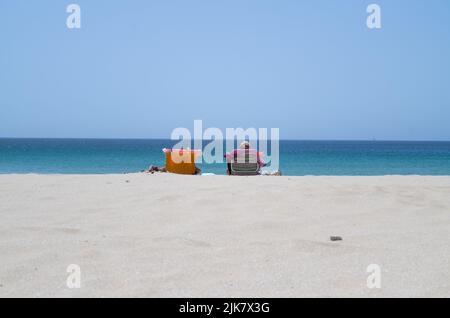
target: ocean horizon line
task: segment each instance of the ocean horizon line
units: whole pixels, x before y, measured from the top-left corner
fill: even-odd
[[[124,140],[137,141],[141,140],[143,141],[147,140],[162,141],[178,141],[181,139],[175,139],[156,137],[152,138],[136,137],[131,138],[127,137],[0,137],[0,140]],[[428,139],[366,139],[303,139],[287,138],[283,138],[278,141],[290,141],[313,142],[441,142],[446,143],[450,142],[450,139],[434,139],[436,140]],[[193,140],[212,141],[212,139],[191,139]],[[225,141],[230,139],[222,139]],[[269,138],[268,141],[273,140]]]

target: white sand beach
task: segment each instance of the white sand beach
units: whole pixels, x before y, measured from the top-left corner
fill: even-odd
[[[125,174],[121,175],[0,175],[0,296],[64,297],[320,297],[450,297],[450,177],[389,176],[381,177],[260,177],[182,176],[166,174]],[[81,289],[69,289],[66,284],[67,268],[72,263],[81,267]],[[368,289],[366,281],[369,275],[366,271],[369,264],[378,264],[381,270],[381,289]],[[329,241],[334,234],[344,239],[336,242]]]

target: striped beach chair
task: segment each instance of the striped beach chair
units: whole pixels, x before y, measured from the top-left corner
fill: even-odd
[[[260,175],[260,167],[257,158],[257,152],[252,150],[239,150],[235,155],[234,153],[234,158],[231,158],[230,167],[230,171],[231,175],[245,176]]]

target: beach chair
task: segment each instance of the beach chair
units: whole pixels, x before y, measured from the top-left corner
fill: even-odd
[[[196,159],[201,153],[200,151],[196,150],[172,149],[168,149],[164,148],[163,151],[166,157],[166,164],[165,169],[166,167],[167,172],[179,174],[184,174],[193,175],[198,173],[199,171],[195,164]]]
[[[251,150],[238,150],[230,161],[230,175],[247,176],[260,175],[260,166],[257,158],[258,154],[257,151]]]

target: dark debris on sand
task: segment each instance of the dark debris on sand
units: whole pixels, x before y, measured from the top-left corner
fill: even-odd
[[[164,167],[159,167],[151,165],[148,169],[143,171],[143,172],[153,174],[156,172],[163,172],[163,173],[167,172],[166,168]]]

